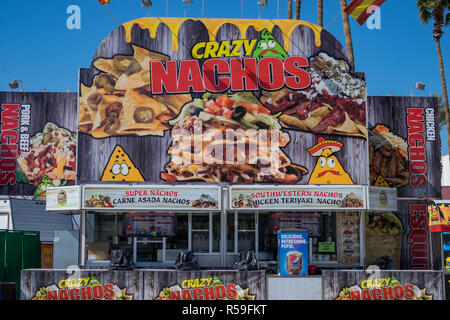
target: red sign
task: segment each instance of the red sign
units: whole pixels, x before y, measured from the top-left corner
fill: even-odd
[[[52,244],[46,243],[42,243],[41,246],[41,268],[44,269],[52,269],[53,267],[53,251],[54,245]]]

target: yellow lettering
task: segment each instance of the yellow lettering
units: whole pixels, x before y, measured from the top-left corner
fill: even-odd
[[[219,44],[216,42],[207,42],[206,45],[203,58],[216,58],[217,56],[217,54],[216,53],[219,48]]]
[[[362,289],[366,289],[367,287],[367,280],[363,280],[361,283],[361,287]]]
[[[252,53],[254,47],[257,41],[257,39],[254,39],[250,41],[248,40],[244,40],[244,46],[245,54],[246,56],[250,56]]]
[[[229,41],[225,40],[220,43],[220,45],[219,49],[217,53],[217,57],[221,57],[223,56],[227,57],[230,56],[230,46]]]
[[[72,279],[70,279],[70,281],[68,285],[70,288],[75,287],[76,287],[77,282],[76,280],[78,279],[74,278]]]
[[[204,54],[199,54],[198,51],[203,48],[204,49],[206,45],[206,43],[204,42],[199,42],[201,43],[197,43],[192,49],[192,51],[191,53],[193,58],[198,59],[204,58],[203,57]]]
[[[207,278],[206,281],[207,281],[207,285],[208,287],[211,286],[212,280],[212,278]]]
[[[199,279],[195,279],[193,282],[192,287],[193,288],[199,287]]]
[[[188,287],[188,280],[184,280],[181,285],[181,286],[183,289],[187,289]]]
[[[58,286],[61,290],[62,289],[67,287],[66,280],[67,279],[65,279],[61,280],[58,284]]]
[[[230,56],[237,57],[238,57],[242,54],[241,53],[238,49],[240,49],[242,46],[244,42],[244,40],[233,40],[232,42],[233,48],[232,52],[231,50]]]

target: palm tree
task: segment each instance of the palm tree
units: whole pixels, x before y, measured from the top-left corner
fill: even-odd
[[[292,19],[292,0],[288,0],[288,19]]]
[[[422,23],[427,24],[430,20],[434,20],[433,38],[436,42],[440,71],[443,93],[442,95],[444,100],[444,109],[447,133],[447,140],[450,151],[450,116],[448,96],[445,76],[443,59],[440,40],[444,32],[442,27],[450,25],[450,0],[418,0],[417,5],[419,12],[419,17]]]
[[[345,38],[346,43],[347,51],[350,61],[353,66],[354,68],[354,65],[355,67],[353,46],[351,33],[349,20],[348,15],[344,10],[347,6],[347,4],[346,0],[340,0],[341,11],[342,13],[343,26]]]
[[[318,7],[317,6],[318,12],[318,25],[321,27],[323,27],[323,0],[317,0],[317,3]]]
[[[298,20],[300,19],[301,4],[301,0],[296,0],[295,13],[295,19]]]
[[[437,98],[438,100],[438,125],[439,131],[441,130],[443,126],[445,126],[446,121],[445,116],[444,99],[442,95],[434,94],[432,96]]]

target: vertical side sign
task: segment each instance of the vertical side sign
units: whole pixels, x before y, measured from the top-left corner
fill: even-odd
[[[17,177],[15,172],[17,167],[17,163],[16,159],[18,154],[18,147],[19,135],[18,131],[19,123],[19,104],[1,104],[1,133],[0,137],[1,141],[0,150],[0,185],[13,185],[17,182]]]

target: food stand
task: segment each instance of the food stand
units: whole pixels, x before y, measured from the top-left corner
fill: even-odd
[[[362,232],[360,216],[369,209],[375,210],[396,210],[390,204],[395,204],[395,192],[386,188],[369,188],[362,186],[254,186],[238,185],[227,187],[178,186],[90,184],[78,186],[49,188],[47,192],[47,210],[64,214],[80,214],[79,279],[96,279],[102,284],[110,284],[126,290],[126,295],[138,299],[154,299],[159,297],[158,285],[160,290],[178,285],[183,289],[182,281],[200,279],[218,279],[222,281],[231,281],[243,289],[250,288],[246,293],[257,299],[304,298],[323,297],[323,281],[321,276],[289,277],[292,286],[285,288],[286,277],[265,273],[269,269],[277,268],[277,249],[271,251],[265,240],[280,228],[306,228],[311,236],[309,253],[310,263],[321,269],[336,269],[349,268],[360,269],[364,266]],[[199,243],[194,240],[196,230],[191,217],[188,221],[187,247],[168,249],[169,237],[149,235],[157,229],[148,226],[150,234],[126,237],[128,223],[122,218],[131,212],[137,215],[151,212],[195,215],[201,212],[208,215],[218,214],[219,241],[217,252],[213,250],[212,237],[207,245],[210,252],[195,252],[202,270],[189,272],[174,270],[174,261],[179,251],[191,250]],[[104,257],[108,257],[108,252],[96,259],[93,247],[89,245],[93,239],[89,235],[89,218],[91,214],[99,216],[114,214],[120,217],[122,224],[115,233],[111,233],[107,242],[112,246],[114,242],[129,253],[136,265],[136,269],[120,271],[105,270],[109,263]],[[317,226],[320,220],[311,220],[311,214],[329,216],[330,211],[335,216],[343,215],[347,222],[340,226],[335,225],[337,237],[328,242],[327,253],[336,255],[336,261],[314,259],[315,249],[322,248],[321,242],[314,243],[314,239],[324,226]],[[27,270],[22,274],[25,279],[23,300],[33,298],[42,286],[47,288],[65,279],[66,271],[59,270]],[[259,271],[236,271],[231,268],[241,250],[252,250],[258,253]],[[352,233],[348,235],[359,242],[351,247],[359,250],[353,255],[359,258],[347,263],[349,255],[342,246],[346,243],[342,238],[344,226],[356,231],[357,237]],[[138,260],[145,251],[138,245],[145,242],[160,245],[152,262]],[[127,281],[140,280],[140,285],[130,286]],[[354,202],[342,201],[350,194]],[[387,192],[387,199],[379,196],[381,191]],[[247,224],[250,216],[254,221],[251,227]],[[332,253],[329,242],[336,242]],[[178,232],[184,227],[176,222]],[[149,282],[147,274],[152,274],[153,280]],[[280,217],[279,212],[287,213],[286,217]],[[247,234],[252,235],[250,246]],[[125,236],[125,241],[114,240]],[[209,202],[198,202],[207,198]],[[353,221],[359,221],[355,227]],[[55,280],[49,284],[49,278]],[[230,248],[227,243],[234,243]],[[356,212],[358,219],[353,218]],[[157,282],[160,276],[162,283]]]
[[[355,70],[339,41],[321,27],[301,20],[279,20],[144,18],[125,23],[109,34],[96,51],[90,68],[79,69],[77,153],[77,181],[75,186],[47,188],[47,211],[80,215],[78,267],[73,270],[23,270],[22,299],[140,299],[245,299],[313,299],[336,298],[329,289],[340,285],[328,280],[348,272],[356,278],[368,265],[365,239],[369,212],[392,214],[397,208],[397,190],[391,184],[384,165],[377,167],[374,188],[368,162],[373,158],[383,160],[391,135],[384,125],[371,132],[369,116],[365,74]],[[278,231],[306,229],[309,272],[307,276],[278,276]],[[128,270],[108,270],[112,249],[121,249],[133,262],[135,267]],[[194,252],[201,270],[177,271],[174,267],[179,252]],[[234,270],[234,263],[241,253],[253,251],[257,257],[257,270]],[[372,239],[391,239],[375,233]],[[391,120],[396,116],[386,111],[385,116]]]

